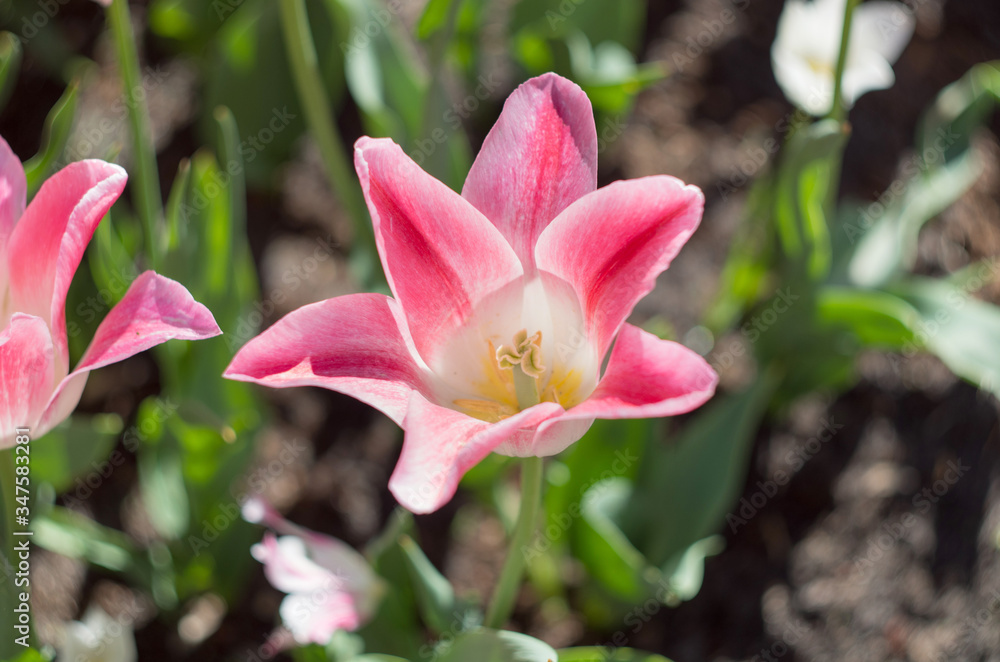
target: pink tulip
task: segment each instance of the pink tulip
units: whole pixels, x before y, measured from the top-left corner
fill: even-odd
[[[384,591],[383,584],[363,556],[342,541],[305,529],[287,521],[262,499],[252,498],[243,505],[243,516],[248,521],[265,525],[284,535],[277,537],[271,532],[266,533],[262,542],[253,546],[251,554],[264,565],[265,574],[272,586],[287,594],[279,610],[282,620],[299,644],[326,644],[337,630],[354,631],[370,620]]]
[[[355,294],[308,305],[286,316],[240,350],[225,373],[229,378],[278,387],[317,385],[348,394],[384,412],[406,430],[403,449],[389,486],[400,503],[417,514],[434,511],[451,498],[462,475],[491,452],[515,456],[547,456],[560,452],[584,434],[595,419],[641,418],[677,415],[698,407],[713,395],[718,376],[701,357],[679,344],[662,340],[625,322],[636,303],[647,294],[700,222],[705,199],[699,189],[665,175],[618,182],[597,190],[597,136],[590,102],[580,87],[552,73],[525,82],[508,98],[500,119],[489,134],[460,196],[424,172],[389,139],[360,138],[355,147],[355,163],[373,220],[378,249],[393,298],[375,294]]]
[[[26,182],[23,167],[6,142],[0,139],[0,329],[0,449],[14,445],[15,428],[28,428],[32,437],[38,438],[70,415],[78,403],[90,371],[120,361],[172,338],[198,340],[221,334],[210,312],[192,298],[182,285],[149,271],[138,277],[121,300],[106,316],[74,371],[70,372],[64,305],[70,284],[95,228],[123,190],[127,176],[120,167],[93,159],[71,164],[46,181],[26,209]]]

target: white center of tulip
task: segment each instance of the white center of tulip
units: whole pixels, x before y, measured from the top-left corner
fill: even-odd
[[[471,321],[445,343],[434,370],[444,383],[440,401],[470,416],[489,422],[497,422],[542,402],[555,402],[568,409],[585,400],[596,387],[599,365],[591,344],[580,329],[584,328],[583,316],[575,295],[558,283],[551,282],[544,286],[538,278],[525,283],[517,283],[481,305]]]

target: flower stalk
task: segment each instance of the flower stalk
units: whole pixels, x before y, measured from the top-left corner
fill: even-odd
[[[334,114],[325,90],[304,0],[280,0],[280,14],[286,48],[295,85],[310,130],[317,142],[331,186],[351,216],[356,246],[352,254],[352,261],[357,275],[362,282],[373,282],[378,278],[374,272],[377,261],[374,237],[361,190],[352,174],[343,140],[334,121]]]
[[[135,190],[137,210],[144,227],[145,243],[150,266],[155,269],[159,267],[162,247],[165,243],[161,238],[163,210],[156,157],[153,142],[146,97],[137,93],[142,86],[138,53],[127,0],[114,0],[107,8],[108,21],[113,34],[124,90],[129,108],[128,115],[133,147]]]
[[[841,36],[839,51],[835,71],[834,84],[833,103],[828,117],[841,122],[845,121],[847,108],[843,101],[843,79],[847,61],[854,10],[860,0],[847,0],[845,7],[844,21]],[[832,157],[828,165],[827,187],[824,210],[828,225],[835,216],[837,196],[839,191],[843,151],[840,150]]]
[[[484,624],[487,628],[501,629],[512,613],[516,595],[524,573],[525,563],[524,549],[530,544],[536,529],[537,518],[541,500],[543,469],[543,460],[539,457],[526,457],[522,463],[521,488],[521,498],[518,517],[503,568],[487,612]]]
[[[860,0],[846,0],[845,11],[839,49],[834,78],[833,102],[828,117],[839,121],[844,119],[846,112],[846,108],[843,102],[843,78],[849,50],[850,36],[854,10]]]

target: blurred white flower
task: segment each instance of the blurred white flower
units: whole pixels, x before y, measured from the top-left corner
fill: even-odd
[[[787,98],[797,106],[817,117],[830,111],[833,101],[834,79],[839,50],[846,0],[786,0],[771,53],[775,77]],[[916,24],[912,12],[903,3],[878,0],[859,4],[854,11],[843,81],[842,97],[845,107],[851,108],[858,97],[869,91],[890,88],[894,82],[893,66],[912,36]]]
[[[251,548],[252,555],[263,564],[266,577],[275,588],[288,594],[280,605],[280,614],[283,622],[299,644],[326,644],[337,630],[353,631],[368,622],[373,615],[384,590],[383,583],[362,555],[342,541],[302,528],[285,520],[267,502],[254,498],[244,503],[243,516],[247,521],[264,524],[285,535],[277,537],[269,531],[261,542]]]
[[[130,624],[111,618],[101,607],[91,606],[85,614],[82,621],[73,621],[65,626],[62,643],[58,651],[58,662],[136,662],[137,654],[133,631]]]

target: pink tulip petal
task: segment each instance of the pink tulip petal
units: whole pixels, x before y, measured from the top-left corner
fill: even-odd
[[[590,428],[594,422],[594,418],[578,418],[568,417],[563,414],[538,427],[533,433],[496,449],[499,454],[521,457],[533,456],[544,457],[555,455],[561,452],[580,439]]]
[[[354,631],[361,625],[361,618],[354,599],[349,593],[318,590],[312,593],[297,593],[286,596],[282,602],[279,611],[283,622],[292,633],[295,640],[301,645],[315,644],[326,645],[337,630]]]
[[[332,299],[305,306],[287,315],[242,348],[237,354],[224,374],[227,378],[281,388],[306,385],[319,386],[343,393],[377,408],[399,424],[403,421],[411,393],[415,390],[428,395],[427,371],[419,365],[415,349],[407,331],[402,307],[392,298],[375,294],[355,294]]]
[[[355,163],[373,221],[377,245],[390,287],[405,313],[409,328],[419,353],[430,363],[441,340],[470,317],[477,303],[490,293],[523,274],[517,257],[498,230],[466,200],[423,171],[391,140],[362,137],[355,145]]]
[[[338,588],[343,584],[334,573],[321,566],[309,557],[309,551],[304,540],[296,536],[289,535],[277,537],[272,532],[266,532],[261,543],[253,546],[251,552],[255,559],[263,564],[266,577],[273,587],[287,593],[310,592],[325,587]]]
[[[54,376],[54,352],[53,343],[47,326],[43,320],[37,317],[15,313],[7,327],[0,331],[0,427],[0,450],[14,445],[15,429],[20,427],[29,428],[33,438],[39,435],[36,426],[36,422],[52,391]]]
[[[520,412],[497,423],[489,423],[472,418],[460,412],[435,405],[415,393],[411,398],[404,426],[406,431],[402,453],[389,482],[389,488],[400,504],[412,512],[420,514],[435,511],[451,499],[463,474],[520,430],[531,430],[543,422],[565,411],[556,403],[545,402]]]
[[[3,138],[0,138],[0,273],[0,292],[5,291],[6,287],[6,246],[10,235],[24,211],[26,198],[26,180],[24,171],[20,161]]]
[[[98,328],[94,338],[73,372],[63,379],[54,392],[41,422],[41,427],[45,432],[68,416],[77,403],[89,372],[120,361],[172,339],[199,340],[221,335],[221,331],[207,308],[195,301],[191,295],[181,284],[148,270],[140,275],[132,284],[122,299],[107,315]]]
[[[651,418],[677,415],[688,412],[702,405],[712,397],[719,377],[703,358],[679,343],[663,340],[630,324],[625,324],[619,333],[605,373],[596,390],[586,401],[571,409],[562,416],[541,426],[537,434],[542,437],[553,424],[576,419],[594,419]]]
[[[466,181],[462,195],[494,223],[512,246],[529,274],[534,272],[536,240],[548,224],[572,202],[595,190],[597,182],[597,138],[591,103],[581,88],[567,79],[551,73],[527,81],[511,94],[499,119],[487,137]]]
[[[570,206],[542,233],[535,250],[538,268],[562,278],[573,285],[583,305],[588,324],[588,334],[602,358],[619,328],[640,299],[653,289],[657,276],[664,271],[700,223],[705,198],[699,189],[668,176],[653,176],[634,180],[618,181],[582,198]]]
[[[8,247],[10,289],[14,310],[39,316],[47,322],[52,332],[57,364],[57,374],[65,375],[68,370],[68,354],[65,324],[65,298],[73,277],[96,227],[125,187],[127,176],[122,168],[102,161],[90,160],[71,164],[46,181],[25,211],[10,238]]]

